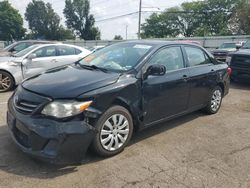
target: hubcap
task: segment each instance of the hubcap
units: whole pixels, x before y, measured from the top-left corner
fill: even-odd
[[[102,127],[100,137],[101,143],[103,148],[109,151],[114,151],[118,149],[123,146],[127,139],[129,134],[129,123],[127,119],[124,115],[118,114],[114,114],[106,120]]]
[[[215,90],[212,97],[211,104],[211,108],[213,111],[217,111],[220,106],[222,97],[222,95],[220,90]]]
[[[3,74],[0,74],[0,91],[5,91],[9,89],[11,84],[11,81],[9,77]]]

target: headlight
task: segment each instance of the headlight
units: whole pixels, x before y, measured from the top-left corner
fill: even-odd
[[[43,109],[42,114],[50,116],[53,116],[57,118],[64,118],[80,114],[82,112],[88,108],[91,105],[92,101],[83,102],[73,101],[58,100],[50,103]]]
[[[226,58],[226,62],[229,66],[231,63],[232,57],[231,56],[227,56]]]

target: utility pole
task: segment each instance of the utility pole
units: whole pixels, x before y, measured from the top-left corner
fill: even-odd
[[[127,41],[128,31],[128,25],[126,25],[126,39]]]
[[[141,39],[141,20],[142,6],[142,0],[138,0],[140,1],[139,4],[139,15],[138,28],[138,39]]]

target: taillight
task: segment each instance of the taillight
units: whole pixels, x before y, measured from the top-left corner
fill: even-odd
[[[229,76],[232,74],[232,70],[229,66],[227,69],[227,72]]]

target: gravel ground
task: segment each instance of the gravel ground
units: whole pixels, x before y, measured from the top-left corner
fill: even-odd
[[[235,84],[231,86],[230,94],[224,99],[222,107],[218,114],[211,116],[207,116],[200,112],[196,112],[166,123],[161,124],[138,133],[134,135],[130,145],[120,154],[114,157],[106,159],[96,157],[92,155],[89,161],[82,165],[61,167],[45,164],[31,159],[16,148],[11,139],[8,133],[5,116],[6,112],[6,102],[11,93],[0,94],[0,187],[16,187],[20,188],[49,187],[103,187],[144,187],[191,187],[246,188],[250,188],[250,84]]]

